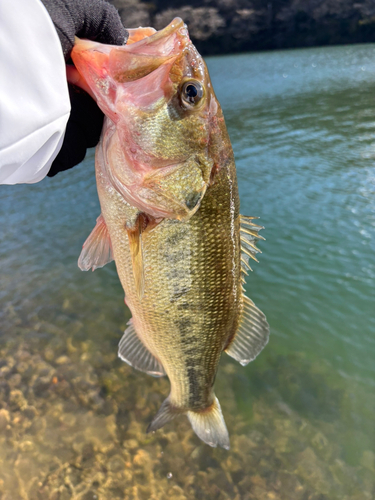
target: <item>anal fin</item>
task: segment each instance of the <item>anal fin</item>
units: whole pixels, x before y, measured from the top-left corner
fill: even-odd
[[[177,409],[172,406],[170,402],[170,397],[168,396],[164,401],[152,421],[149,425],[147,429],[146,433],[154,432],[159,429],[172,420],[180,413]]]
[[[268,323],[265,316],[248,297],[244,295],[244,305],[238,329],[234,337],[225,351],[227,354],[237,360],[241,365],[245,366],[258,355],[268,342],[270,332]]]
[[[90,270],[92,268],[93,271],[98,268],[102,267],[113,260],[112,246],[108,230],[102,214],[97,219],[96,224],[94,228],[84,244],[78,261],[78,265],[81,270],[86,271]]]
[[[118,355],[120,358],[131,366],[137,369],[155,377],[160,377],[166,375],[165,371],[160,361],[156,359],[154,355],[149,351],[139,338],[132,323],[131,319],[128,324],[129,325],[121,339],[119,344]]]

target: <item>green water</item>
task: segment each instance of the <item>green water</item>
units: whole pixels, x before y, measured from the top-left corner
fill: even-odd
[[[207,60],[216,92],[223,107],[236,158],[242,214],[260,216],[266,239],[260,246],[263,252],[247,284],[248,294],[266,314],[271,327],[270,343],[256,360],[244,369],[225,355],[222,360],[216,385],[231,438],[231,451],[211,449],[195,438],[185,417],[175,420],[160,432],[146,437],[145,429],[168,392],[168,380],[151,378],[118,361],[117,344],[129,318],[113,262],[95,273],[81,273],[76,264],[82,244],[99,215],[92,151],[80,167],[32,186],[0,186],[1,239],[0,254],[0,500],[37,499],[236,499],[358,500],[375,498],[375,259],[375,45],[365,45],[276,52],[212,58]]]

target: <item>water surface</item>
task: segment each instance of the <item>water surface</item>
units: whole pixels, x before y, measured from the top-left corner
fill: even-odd
[[[263,252],[247,284],[248,294],[267,315],[272,333],[268,347],[245,369],[224,355],[217,379],[217,390],[231,437],[231,451],[209,449],[194,436],[185,417],[176,420],[154,435],[145,436],[145,429],[168,392],[168,382],[136,372],[116,358],[117,344],[131,314],[123,304],[123,292],[113,263],[94,273],[81,273],[76,264],[82,245],[100,212],[94,178],[93,152],[74,170],[29,186],[0,186],[1,239],[0,338],[0,496],[1,500],[36,499],[152,498],[201,499],[372,499],[375,495],[375,432],[373,422],[375,403],[375,45],[297,50],[212,58],[207,60],[216,92],[223,107],[236,158],[242,214],[260,216],[266,239],[260,246]]]

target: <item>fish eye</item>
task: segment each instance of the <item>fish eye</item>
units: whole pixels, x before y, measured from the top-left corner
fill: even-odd
[[[183,83],[181,90],[181,96],[182,102],[190,107],[195,106],[200,102],[204,94],[204,89],[200,82],[196,80],[188,80]]]

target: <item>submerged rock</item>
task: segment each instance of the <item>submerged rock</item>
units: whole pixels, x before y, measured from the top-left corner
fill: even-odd
[[[97,345],[88,341],[81,344],[66,336],[66,344],[75,347],[67,349],[60,338],[56,355],[53,345],[40,348],[38,341],[27,345],[9,343],[1,352],[3,362],[0,371],[0,500],[89,499],[145,499],[204,500],[208,498],[220,500],[371,500],[374,486],[374,453],[366,449],[355,467],[345,462],[343,451],[332,432],[333,412],[314,417],[301,413],[295,399],[300,393],[294,378],[290,380],[285,376],[293,368],[295,377],[304,372],[303,378],[311,385],[318,372],[318,384],[326,384],[325,392],[334,395],[338,406],[346,397],[345,389],[332,386],[324,373],[301,358],[275,360],[271,371],[262,374],[262,384],[270,384],[276,393],[257,388],[255,396],[251,396],[247,411],[241,393],[235,391],[242,369],[229,361],[224,367],[225,375],[217,382],[231,437],[231,451],[211,448],[201,443],[193,433],[186,418],[179,418],[155,434],[147,435],[145,431],[149,422],[168,392],[168,381],[157,380],[136,372],[113,358],[110,344],[97,356]],[[316,399],[312,404],[313,416],[321,403]],[[283,379],[283,391],[277,391]]]

